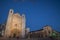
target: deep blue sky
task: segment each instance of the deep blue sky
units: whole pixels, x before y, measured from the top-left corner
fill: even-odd
[[[7,19],[8,13],[10,8],[11,9],[12,8],[16,14],[16,12],[19,12],[20,14],[20,16],[23,12],[26,16],[26,26],[30,28],[31,30],[32,31],[42,29],[42,27],[46,26],[44,25],[48,25],[52,26],[53,29],[60,32],[60,1],[58,0],[0,0],[0,23],[4,23]]]

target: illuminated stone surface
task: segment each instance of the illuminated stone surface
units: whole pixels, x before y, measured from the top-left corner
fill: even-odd
[[[5,32],[4,36],[7,37],[11,37],[15,36],[16,37],[20,37],[25,36],[25,15],[22,14],[22,17],[19,13],[15,13],[14,15],[14,11],[11,9],[10,9],[7,21],[6,26]]]

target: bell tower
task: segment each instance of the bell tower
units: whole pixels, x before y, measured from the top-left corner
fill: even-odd
[[[9,36],[9,28],[11,27],[12,17],[14,12],[13,9],[10,9],[9,12],[6,25],[5,34],[4,36]]]

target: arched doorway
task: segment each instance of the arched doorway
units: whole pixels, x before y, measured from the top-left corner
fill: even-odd
[[[11,32],[10,36],[14,38],[19,37],[20,37],[20,33],[21,34],[19,30],[17,29],[12,29]]]

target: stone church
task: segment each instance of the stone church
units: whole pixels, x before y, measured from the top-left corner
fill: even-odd
[[[7,20],[6,26],[4,34],[4,37],[15,37],[13,36],[18,37],[25,37],[25,35],[26,31],[25,33],[26,29],[27,29],[29,28],[26,28],[26,20],[24,19],[26,19],[24,14],[20,15],[19,13],[14,13],[13,9],[10,9],[9,12]],[[27,30],[27,31],[28,31],[29,30]]]

